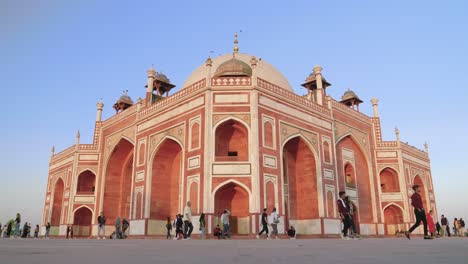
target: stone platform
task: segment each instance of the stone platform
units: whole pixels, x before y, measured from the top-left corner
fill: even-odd
[[[415,237],[411,241],[404,238],[370,238],[361,240],[317,239],[279,240],[196,240],[184,241],[162,240],[116,240],[76,239],[72,240],[52,239],[8,240],[0,239],[0,262],[5,263],[25,264],[44,263],[87,264],[150,263],[201,263],[205,264],[234,263],[253,263],[257,264],[268,263],[331,263],[335,264],[368,263],[377,264],[390,263],[397,264],[410,263],[414,264],[445,263],[455,264],[460,263],[467,263],[468,255],[468,239],[457,238],[430,240],[424,240]]]

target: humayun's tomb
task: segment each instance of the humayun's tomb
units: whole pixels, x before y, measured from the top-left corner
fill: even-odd
[[[287,79],[274,66],[254,56],[239,52],[236,38],[233,53],[209,58],[188,77],[179,92],[169,93],[175,86],[166,75],[157,72],[151,67],[147,72],[146,97],[135,102],[125,93],[114,105],[117,114],[102,121],[103,102],[98,102],[93,142],[89,144],[81,144],[78,132],[75,144],[57,154],[52,147],[42,225],[51,222],[51,235],[65,236],[67,225],[73,224],[75,236],[97,236],[97,217],[102,211],[107,219],[107,235],[114,230],[113,223],[117,216],[126,217],[130,223],[130,236],[152,236],[165,234],[165,220],[182,212],[186,201],[191,201],[194,224],[194,234],[198,232],[198,215],[203,212],[207,217],[207,229],[210,234],[224,208],[231,209],[231,229],[234,234],[254,234],[259,232],[261,209],[277,207],[280,217],[279,231],[284,232],[286,226],[295,225],[298,234],[326,236],[339,234],[340,223],[336,202],[339,191],[344,189],[357,206],[357,226],[361,235],[381,235],[392,234],[399,229],[407,230],[409,223],[416,221],[409,202],[413,184],[421,185],[424,206],[436,211],[436,207],[427,144],[423,151],[400,141],[398,128],[395,141],[383,141],[377,99],[372,99],[373,117],[360,113],[359,106],[363,101],[350,89],[338,101],[326,95],[331,83],[323,75],[321,66],[315,66],[302,85],[308,91],[305,97],[295,94]]]

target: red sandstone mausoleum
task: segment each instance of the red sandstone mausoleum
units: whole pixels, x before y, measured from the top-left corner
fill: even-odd
[[[397,128],[395,141],[386,141],[382,139],[377,99],[372,99],[373,117],[359,112],[360,98],[349,89],[338,102],[326,94],[331,84],[323,77],[321,66],[315,66],[303,85],[308,92],[305,97],[295,94],[287,79],[272,65],[257,57],[239,52],[236,39],[233,53],[208,59],[190,75],[179,91],[169,95],[169,91],[175,87],[165,75],[149,68],[145,99],[134,102],[125,93],[113,106],[117,113],[107,120],[102,120],[103,102],[98,102],[93,144],[80,144],[78,132],[75,145],[56,154],[52,148],[42,224],[52,223],[51,235],[65,235],[67,225],[74,224],[76,236],[93,236],[97,235],[97,217],[101,211],[107,218],[107,235],[113,231],[113,222],[118,215],[130,220],[130,236],[165,235],[165,220],[182,212],[186,201],[191,201],[194,218],[194,233],[198,232],[198,215],[203,212],[207,215],[207,229],[210,234],[224,208],[231,209],[231,229],[234,234],[256,234],[259,230],[261,209],[277,207],[281,217],[280,232],[290,225],[295,226],[299,234],[318,235],[331,235],[340,233],[340,222],[336,202],[339,191],[345,190],[358,207],[357,227],[362,235],[379,235],[392,234],[398,229],[406,229],[415,220],[409,200],[413,184],[422,185],[424,206],[436,211],[436,207],[427,144],[424,152],[400,141]]]

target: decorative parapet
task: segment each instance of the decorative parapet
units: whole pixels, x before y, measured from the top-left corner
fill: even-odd
[[[381,142],[377,142],[377,147],[382,148],[394,148],[398,147],[398,145],[396,141],[379,141]]]
[[[51,159],[50,163],[51,165],[64,158],[74,153],[75,149],[75,145],[73,145],[68,148],[54,155]]]
[[[322,114],[323,114],[330,117],[331,113],[329,109],[323,106],[317,104],[313,102],[302,96],[300,96],[292,92],[259,78],[257,78],[258,86],[267,90],[274,93],[274,94],[279,95],[296,103],[306,107]]]
[[[137,104],[136,104],[113,116],[102,122],[101,121],[101,126],[105,127],[113,124],[124,119],[129,116],[135,113],[137,108]]]
[[[78,149],[81,150],[96,150],[98,149],[98,145],[90,144],[80,144]]]
[[[211,83],[212,86],[250,86],[251,84],[251,78],[249,77],[219,77],[215,78],[212,78]]]
[[[346,106],[339,102],[333,99],[331,100],[332,104],[332,107],[337,110],[342,112],[348,115],[365,123],[371,123],[371,118],[368,116],[364,114]]]
[[[408,144],[402,142],[401,145],[402,150],[407,152],[418,157],[422,158],[426,160],[429,160],[428,155],[425,151],[422,150]]]
[[[187,87],[182,89],[178,92],[168,97],[166,97],[155,103],[149,107],[140,111],[138,115],[138,118],[142,118],[147,116],[168,106],[169,105],[173,104],[178,101],[180,101],[186,98],[202,88],[206,87],[206,79],[203,79]]]

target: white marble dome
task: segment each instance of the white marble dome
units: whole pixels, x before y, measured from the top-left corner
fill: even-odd
[[[256,73],[257,77],[274,84],[289,91],[294,91],[285,76],[272,65],[262,59],[257,58],[258,62],[257,61]],[[204,64],[195,69],[192,73],[186,80],[182,87],[187,87],[196,82],[207,77],[207,67],[204,62]],[[234,54],[225,54],[218,57],[212,59],[212,75],[213,77],[219,65],[232,59]],[[235,53],[235,59],[242,61],[249,65],[253,55],[242,53]]]

